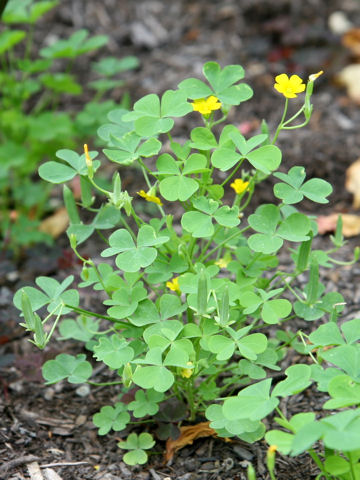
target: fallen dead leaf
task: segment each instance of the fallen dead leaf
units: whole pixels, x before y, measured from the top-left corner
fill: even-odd
[[[336,76],[336,80],[342,85],[346,86],[348,96],[356,103],[360,104],[360,64],[350,64],[340,71]]]
[[[66,208],[63,207],[58,210],[52,215],[43,220],[39,226],[39,230],[50,235],[54,238],[58,237],[66,230],[69,223],[69,219]]]
[[[180,427],[180,434],[178,438],[174,440],[169,438],[166,443],[166,447],[165,460],[166,462],[172,459],[175,453],[186,445],[190,445],[198,438],[212,436],[217,437],[216,432],[209,425],[210,422],[203,422],[192,426],[188,426]]]
[[[345,186],[346,190],[354,195],[353,200],[353,209],[360,209],[360,158],[347,168],[346,173],[346,177]]]
[[[360,57],[360,28],[352,28],[345,33],[342,38],[342,44],[350,50],[355,56]]]
[[[348,214],[341,214],[342,218],[343,225],[342,232],[345,237],[352,237],[360,235],[360,216],[356,215]],[[327,216],[321,216],[317,217],[317,221],[319,234],[323,234],[335,231],[339,214],[331,214]]]

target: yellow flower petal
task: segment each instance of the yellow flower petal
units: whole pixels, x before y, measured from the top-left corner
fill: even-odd
[[[210,96],[206,99],[202,98],[201,99],[197,99],[192,102],[192,104],[194,111],[197,111],[203,115],[208,115],[213,111],[217,110],[221,108],[221,102],[219,102],[218,98],[214,96]]]
[[[181,292],[178,281],[178,277],[174,277],[171,281],[166,282],[166,287],[170,289],[172,291],[181,293],[179,292]]]
[[[281,74],[275,77],[276,84],[275,82],[274,87],[278,92],[283,94],[287,98],[296,98],[298,93],[300,93],[304,91],[306,87],[302,80],[298,75],[294,74],[290,78],[285,74]]]
[[[242,179],[238,178],[236,179],[235,179],[233,183],[230,184],[230,187],[233,188],[236,194],[240,194],[244,192],[248,189],[249,183],[248,181],[243,181]]]
[[[150,195],[143,190],[140,190],[137,194],[145,199],[146,201],[154,203],[159,205],[163,205],[159,197],[152,195]]]

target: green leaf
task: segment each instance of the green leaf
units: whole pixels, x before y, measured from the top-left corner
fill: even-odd
[[[323,406],[324,409],[335,409],[347,407],[354,405],[360,405],[360,383],[355,382],[347,375],[339,375],[330,380],[328,387],[328,392],[332,399],[328,400]]]
[[[255,231],[266,234],[271,234],[275,233],[277,225],[280,221],[280,212],[278,207],[271,204],[266,204],[268,205],[263,205],[257,208],[255,214],[250,215],[248,219],[249,224]]]
[[[271,379],[267,379],[245,388],[240,391],[237,397],[231,397],[225,400],[223,406],[223,413],[228,420],[249,419],[253,421],[260,420],[273,411],[279,403],[278,399],[274,397],[270,398],[269,392],[271,383]]]
[[[6,30],[0,33],[0,54],[2,54],[8,50],[9,50],[18,43],[22,41],[25,37],[26,36],[26,32],[21,30]]]
[[[142,464],[146,463],[147,459],[147,454],[143,451],[154,447],[155,442],[150,434],[146,433],[141,433],[139,436],[135,433],[131,433],[128,437],[126,441],[119,442],[118,445],[120,448],[130,450],[127,454],[124,455],[123,459],[127,464],[131,465]]]
[[[252,166],[263,173],[267,175],[278,168],[281,162],[282,156],[281,150],[277,147],[273,145],[266,145],[255,150],[247,154],[246,157]]]
[[[272,397],[277,396],[285,397],[296,394],[302,391],[308,387],[311,383],[310,377],[311,375],[311,367],[308,365],[301,364],[288,367],[285,371],[287,379],[280,382],[275,386],[273,390],[271,395]]]
[[[94,346],[94,356],[98,361],[102,361],[112,369],[117,369],[129,362],[133,359],[134,355],[134,351],[128,344],[125,340],[115,334],[110,337],[100,337],[98,344]]]
[[[49,161],[51,162],[47,162],[40,166],[39,171],[39,176],[43,179],[51,183],[57,184],[66,182],[74,178],[77,173],[74,169],[68,166],[54,161]]]
[[[237,345],[242,356],[250,360],[256,360],[258,354],[262,353],[266,350],[267,346],[267,339],[265,335],[260,333],[255,333],[246,336],[237,341]]]
[[[184,80],[178,85],[179,89],[185,92],[188,98],[197,99],[207,97],[213,94],[211,88],[203,82],[201,80],[193,78],[188,79]]]
[[[109,406],[105,406],[101,408],[100,412],[96,413],[92,418],[94,425],[99,428],[98,435],[106,435],[111,429],[114,431],[120,431],[125,429],[130,420],[130,416],[126,409],[126,405],[121,402],[117,402],[113,407]]]
[[[208,347],[212,353],[217,353],[216,360],[226,360],[230,358],[233,354],[235,350],[235,342],[231,339],[222,335],[212,335],[208,340]]]
[[[173,384],[175,379],[173,374],[166,367],[162,366],[147,366],[143,367],[139,366],[135,371],[133,375],[133,382],[138,385],[142,388],[148,389],[152,388],[158,392],[164,392],[168,390]]]
[[[135,418],[140,418],[144,417],[148,415],[155,415],[159,410],[159,404],[164,398],[164,394],[151,389],[146,391],[138,390],[135,395],[135,400],[128,404],[128,409],[132,411]]]
[[[217,147],[217,142],[215,137],[213,133],[209,129],[202,127],[195,127],[191,132],[191,138],[192,142],[190,146],[199,150],[210,150]]]
[[[159,188],[161,194],[166,200],[171,201],[177,201],[175,200],[185,201],[189,199],[199,188],[199,183],[195,179],[186,177],[187,176],[179,175],[177,176],[172,176],[164,179],[160,181]]]
[[[89,32],[85,29],[80,29],[65,40],[58,40],[50,46],[40,50],[40,55],[46,58],[75,58],[80,55],[99,48],[108,42],[108,37],[104,35],[100,35],[87,39]]]
[[[284,455],[288,455],[290,453],[294,436],[294,435],[289,433],[277,430],[270,430],[265,435],[266,442],[270,445],[276,445],[277,449]]]
[[[231,148],[222,147],[217,149],[213,152],[211,158],[211,162],[214,167],[219,169],[222,171],[226,171],[230,169],[236,165],[241,159],[241,155]]]
[[[315,202],[324,204],[329,202],[325,197],[329,196],[332,193],[333,189],[329,183],[322,179],[314,178],[306,182],[301,188],[301,192],[309,199]]]
[[[337,455],[329,455],[328,457],[327,455],[324,464],[325,470],[331,474],[332,476],[336,476],[343,475],[349,472],[350,472],[351,468],[350,463],[344,458]]]
[[[283,239],[295,242],[300,242],[308,240],[311,238],[307,235],[311,227],[310,219],[306,215],[299,213],[293,213],[284,220],[281,224],[277,231],[277,235],[283,238]]]
[[[66,319],[62,321],[59,327],[59,331],[63,339],[74,339],[85,343],[92,339],[98,330],[99,328],[99,320],[94,320],[86,316],[79,316],[76,320],[72,319]]]
[[[342,369],[346,373],[351,376],[354,380],[359,381],[360,379],[360,350],[357,345],[342,345],[320,353],[323,359],[331,363]]]
[[[230,65],[226,66],[221,71],[220,65],[215,62],[208,62],[203,66],[203,71],[204,75],[211,85],[215,92],[221,92],[225,90],[232,85],[240,80],[244,77],[244,69],[239,65]]]
[[[92,368],[90,363],[85,360],[86,356],[82,354],[77,355],[76,357],[68,354],[59,354],[55,359],[45,362],[42,368],[42,372],[43,376],[46,381],[46,384],[52,384],[67,378],[70,383],[85,383],[92,374]]]
[[[134,56],[126,56],[120,59],[115,57],[109,57],[101,58],[98,62],[94,62],[92,65],[93,70],[102,75],[110,77],[118,73],[122,72],[136,68],[139,64],[139,60]]]
[[[138,326],[142,326],[150,324],[160,322],[160,317],[156,307],[154,303],[147,299],[140,302],[136,310],[129,318],[130,322],[134,325]]]
[[[239,208],[236,206],[230,207],[226,205],[224,206],[223,206],[214,213],[214,218],[217,222],[219,224],[225,227],[229,227],[229,228],[237,226],[240,222],[239,217]]]
[[[341,329],[348,343],[353,343],[359,340],[360,338],[360,318],[356,318],[356,319],[351,320],[342,324]]]
[[[261,312],[261,316],[264,322],[268,324],[278,324],[279,320],[287,317],[291,312],[292,308],[292,304],[288,300],[284,299],[276,299],[274,300],[270,300],[264,303]]]
[[[187,212],[183,215],[181,220],[181,224],[183,228],[191,233],[194,238],[203,238],[210,237],[214,232],[214,228],[212,222],[211,217],[207,215],[200,212],[193,212]]]
[[[345,343],[342,337],[339,329],[335,322],[330,322],[320,326],[317,330],[311,333],[309,337],[310,342],[316,346],[340,345]]]
[[[191,104],[187,102],[187,97],[184,91],[178,90],[167,90],[163,95],[161,101],[161,117],[181,117],[194,110]]]

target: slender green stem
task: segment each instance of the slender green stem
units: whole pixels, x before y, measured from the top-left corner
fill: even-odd
[[[84,315],[97,318],[104,319],[117,324],[127,327],[129,326],[129,323],[119,320],[109,316],[103,315],[83,309],[79,307],[76,307],[65,303],[65,307],[69,308],[75,312],[76,313],[84,314]]]
[[[219,185],[223,187],[226,183],[230,181],[237,171],[238,171],[242,164],[245,159],[244,157],[243,159],[239,160],[239,162],[236,167],[235,167],[231,173],[231,174]]]
[[[324,466],[317,454],[314,450],[315,449],[310,448],[308,451],[309,454],[319,468],[323,474],[325,474],[324,467]]]
[[[286,115],[288,107],[288,98],[286,98],[285,101],[284,109],[282,117],[279,124],[277,128],[273,139],[271,143],[274,144],[276,144],[275,143],[282,128]]]
[[[100,192],[104,194],[105,196],[109,198],[111,193],[97,185],[93,179],[89,176],[88,175],[88,179],[90,182],[94,187],[96,189]]]
[[[87,381],[86,383],[93,386],[109,386],[123,384],[123,382],[122,381],[106,382],[99,382]]]
[[[357,459],[354,460],[352,453],[353,452],[347,452],[347,455],[349,459],[350,463],[350,468],[351,472],[352,480],[360,480],[360,475],[359,471],[356,467],[357,461]]]
[[[290,123],[295,119],[304,111],[305,107],[305,105],[303,105],[299,111],[283,123],[283,127],[284,126]]]
[[[220,248],[225,244],[231,240],[237,237],[249,229],[250,229],[250,226],[248,226],[241,230],[239,230],[232,235],[227,238],[218,244],[218,245],[208,252],[208,254],[202,257],[200,255],[199,261],[203,262],[212,255]]]

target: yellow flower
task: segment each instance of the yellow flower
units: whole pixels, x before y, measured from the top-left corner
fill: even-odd
[[[88,145],[86,144],[84,144],[84,150],[86,162],[87,167],[92,167],[92,160],[89,154],[88,149]]]
[[[230,259],[220,258],[219,260],[215,261],[215,265],[216,265],[220,268],[226,268],[230,261]]]
[[[277,450],[277,445],[270,445],[268,449],[268,453],[271,454],[275,453]]]
[[[192,376],[193,372],[193,368],[183,368],[180,373],[183,378],[190,378]],[[193,363],[189,361],[187,364],[189,367],[193,367]]]
[[[159,205],[163,205],[159,197],[146,193],[143,189],[136,193],[145,199],[146,201],[154,203]]]
[[[309,81],[311,82],[314,82],[318,77],[324,73],[322,70],[317,73],[313,74],[312,73],[309,77]]]
[[[207,99],[203,99],[205,98],[195,100],[192,104],[194,111],[197,111],[203,115],[209,115],[212,111],[220,109],[222,105],[219,101],[217,97],[213,96],[209,96]]]
[[[177,292],[181,292],[178,281],[178,277],[174,277],[171,281],[166,282],[166,286],[172,291]]]
[[[233,183],[230,184],[230,187],[233,188],[236,194],[241,194],[247,190],[249,185],[249,182],[247,181],[243,181],[242,179],[238,178],[236,179],[235,179]]]
[[[278,92],[283,94],[287,98],[296,98],[298,93],[305,91],[306,86],[301,78],[297,75],[293,75],[289,78],[287,74],[282,74],[275,77],[275,81],[278,82],[274,84],[274,87]]]

